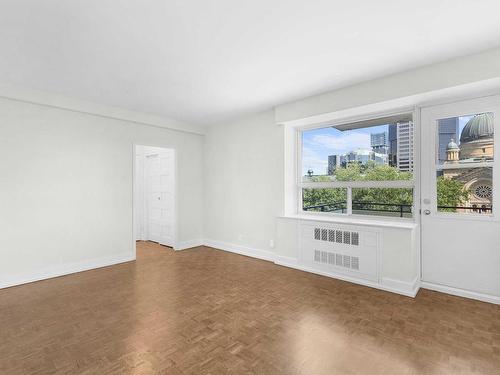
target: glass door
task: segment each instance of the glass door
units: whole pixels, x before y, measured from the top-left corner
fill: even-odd
[[[422,227],[422,281],[468,292],[500,296],[500,228],[498,206],[500,192],[496,191],[499,184],[499,170],[496,166],[498,158],[498,140],[500,132],[497,125],[500,121],[500,97],[494,96],[424,108],[421,113],[422,131],[421,155],[422,165],[421,183],[422,209],[421,221]]]

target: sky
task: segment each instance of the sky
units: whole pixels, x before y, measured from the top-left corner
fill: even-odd
[[[467,123],[473,117],[472,115],[470,116],[465,116],[459,117],[459,135],[460,135],[463,129]],[[459,143],[459,139],[458,139],[456,140],[455,140],[458,145]]]
[[[327,173],[328,161],[328,156],[343,154],[358,149],[371,149],[370,142],[370,134],[375,133],[388,132],[388,125],[383,125],[367,128],[342,131],[330,127],[305,131],[302,136],[303,140],[302,157],[302,175],[305,175],[309,169],[313,170],[315,175],[322,175]]]
[[[358,149],[371,149],[370,142],[370,134],[375,133],[388,132],[389,125],[382,125],[367,128],[342,131],[330,127],[304,131],[302,135],[303,140],[302,153],[302,175],[306,175],[309,169],[313,170],[315,175],[322,175],[327,173],[328,161],[328,156],[343,154]],[[473,116],[464,116],[459,118],[459,135],[465,125]],[[458,143],[459,140],[454,140]]]

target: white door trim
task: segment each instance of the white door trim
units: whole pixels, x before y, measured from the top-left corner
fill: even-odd
[[[173,150],[174,178],[174,182],[173,191],[174,201],[173,205],[174,209],[173,238],[173,248],[178,249],[179,218],[178,201],[178,186],[179,182],[178,173],[178,151],[176,147],[168,144],[145,142],[146,143],[138,142],[133,142],[132,145],[132,214],[132,228],[133,226],[132,237],[133,248],[136,254],[137,253],[136,238],[137,238],[136,227],[137,223],[135,201],[136,187],[135,183],[137,174],[136,161],[137,146],[153,147],[169,149]]]

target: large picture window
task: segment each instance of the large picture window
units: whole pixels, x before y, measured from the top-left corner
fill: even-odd
[[[336,214],[382,216],[408,218],[413,217],[414,157],[414,125],[411,113],[305,130],[301,131],[301,150],[299,164],[301,175],[299,182],[301,194],[300,208],[304,212],[325,212]]]

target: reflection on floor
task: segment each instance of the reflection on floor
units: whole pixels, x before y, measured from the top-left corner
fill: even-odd
[[[139,243],[137,261],[7,289],[0,290],[0,374],[106,374],[110,373],[229,374],[442,374],[500,374],[500,307],[424,290],[414,299],[278,266],[271,263],[204,247],[179,252],[151,243]]]

